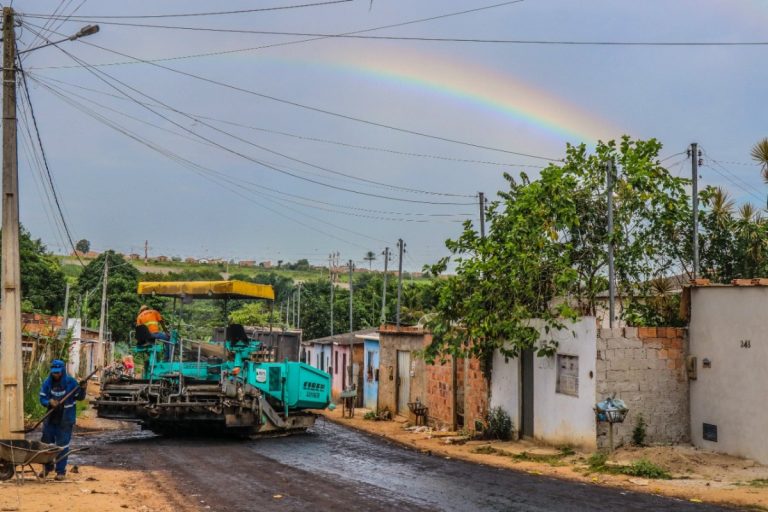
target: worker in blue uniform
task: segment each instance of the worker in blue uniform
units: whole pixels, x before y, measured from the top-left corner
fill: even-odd
[[[56,473],[55,480],[64,480],[66,474],[67,458],[72,433],[76,418],[76,401],[85,399],[85,393],[86,382],[78,382],[66,373],[66,366],[64,361],[56,359],[52,363],[49,375],[43,383],[40,393],[40,403],[52,411],[45,421],[41,441],[63,447],[60,457],[55,465],[49,464],[45,466],[43,477],[55,469]]]

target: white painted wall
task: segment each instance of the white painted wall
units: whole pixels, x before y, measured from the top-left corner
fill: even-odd
[[[578,396],[556,393],[556,382],[557,378],[556,357],[538,358],[534,361],[534,437],[548,443],[557,444],[572,444],[594,449],[596,445],[596,428],[593,409],[596,399],[596,376],[595,372],[597,336],[596,321],[595,317],[584,317],[578,321],[568,324],[567,328],[552,334],[559,343],[558,354],[579,356],[579,387]],[[521,412],[520,365],[519,360],[504,361],[504,357],[497,352],[494,356],[491,384],[491,407],[500,406],[508,412],[515,423],[515,427],[519,429]]]
[[[67,324],[66,328],[71,331],[71,342],[68,365],[67,366],[67,370],[70,375],[79,375],[81,344],[81,319],[77,318],[69,318]]]
[[[697,357],[697,379],[690,382],[691,437],[693,444],[701,448],[754,459],[768,465],[768,443],[764,442],[768,418],[768,410],[765,405],[768,392],[768,287],[709,286],[691,289],[691,316],[689,328],[690,355]],[[718,442],[703,440],[703,422],[718,426]],[[711,360],[711,368],[703,368],[704,358]],[[742,347],[742,340],[748,340],[750,348]]]

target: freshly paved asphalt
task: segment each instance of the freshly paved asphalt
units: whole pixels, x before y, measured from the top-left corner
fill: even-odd
[[[229,512],[250,511],[477,511],[708,511],[727,510],[718,507],[540,476],[427,455],[330,423],[320,422],[311,433],[287,437],[242,441],[215,439],[166,438],[126,432],[91,437],[92,449],[79,457],[85,463],[117,464],[144,469],[167,470],[181,491],[197,500],[202,510]]]

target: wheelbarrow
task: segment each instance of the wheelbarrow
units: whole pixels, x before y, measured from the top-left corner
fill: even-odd
[[[26,467],[38,478],[38,472],[34,471],[32,464],[55,464],[60,458],[87,449],[85,448],[69,450],[66,454],[62,454],[63,448],[58,446],[37,441],[23,440],[0,440],[0,480],[7,480],[16,475],[23,475]],[[18,472],[16,467],[21,468]]]

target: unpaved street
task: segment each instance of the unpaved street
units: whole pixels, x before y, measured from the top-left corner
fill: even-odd
[[[717,507],[550,478],[422,454],[334,424],[320,421],[311,434],[251,441],[233,441],[217,439],[172,439],[122,432],[93,437],[94,449],[78,458],[84,463],[128,466],[143,469],[165,471],[181,492],[199,505],[201,510],[228,511],[366,510],[371,511],[414,510],[477,511],[637,510],[702,511],[724,510]]]

